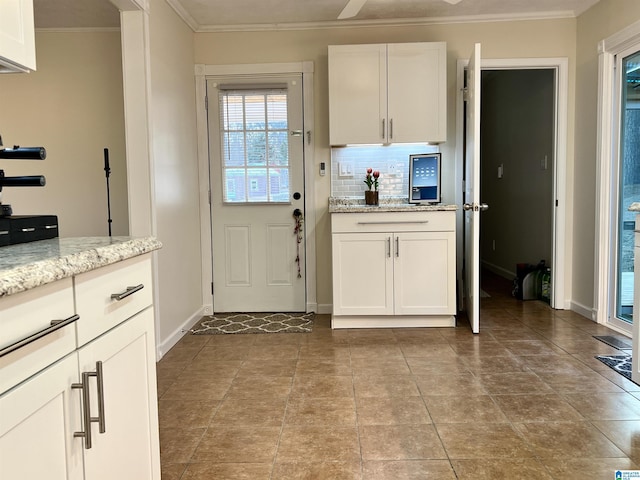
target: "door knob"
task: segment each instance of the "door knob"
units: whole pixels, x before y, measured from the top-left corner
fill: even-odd
[[[463,210],[467,211],[472,210],[473,210],[473,204],[471,204],[465,203],[463,206]]]
[[[468,211],[485,211],[489,209],[489,208],[488,204],[484,203],[483,203],[479,205],[474,203],[472,204],[465,203],[464,205],[463,203],[463,210]]]
[[[485,203],[481,203],[483,204],[480,204],[479,209],[480,207],[480,211],[485,211],[489,209],[489,205]]]

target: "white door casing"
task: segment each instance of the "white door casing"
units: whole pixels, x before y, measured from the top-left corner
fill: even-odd
[[[294,311],[305,311],[305,243],[298,243],[294,210],[304,211],[304,145],[302,75],[261,77],[220,77],[207,81],[207,96],[209,100],[209,126],[210,154],[214,297],[215,312]],[[241,92],[274,88],[285,89],[287,93],[288,195],[271,203],[267,201],[230,203],[231,199],[224,199],[224,191],[231,195],[222,163],[221,110],[219,99],[229,85]],[[259,181],[250,177],[247,172],[247,197],[253,190],[260,191]],[[250,105],[248,98],[245,108],[249,111]],[[269,183],[274,181],[269,173]],[[246,146],[248,156],[250,146]]]
[[[465,269],[465,293],[466,310],[470,325],[473,333],[479,333],[480,312],[479,307],[479,264],[480,198],[480,80],[481,44],[475,44],[468,66],[466,94],[466,115],[467,119],[466,136],[466,167],[464,209],[465,226],[464,233],[465,257],[464,261]]]

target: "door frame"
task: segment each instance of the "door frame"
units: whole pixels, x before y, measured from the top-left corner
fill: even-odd
[[[274,74],[302,74],[303,90],[303,123],[305,132],[304,157],[305,218],[303,239],[305,243],[305,267],[306,312],[317,312],[315,227],[316,223],[315,180],[314,176],[315,168],[314,158],[315,142],[313,99],[313,81],[314,65],[312,61],[289,63],[221,65],[195,64],[196,97],[196,115],[198,155],[201,251],[202,261],[202,286],[203,314],[213,314],[213,277],[212,232],[210,192],[210,159],[206,99],[206,82],[208,77],[240,75],[254,76]]]
[[[556,100],[555,105],[555,162],[553,184],[554,198],[557,202],[553,217],[552,264],[553,280],[552,284],[551,307],[555,309],[571,309],[571,300],[566,296],[571,289],[570,283],[571,257],[566,239],[567,231],[571,231],[566,219],[572,218],[573,206],[568,197],[569,188],[567,175],[568,87],[568,57],[556,57],[554,58],[539,58],[481,59],[481,70],[551,69],[556,70],[555,87]],[[457,59],[456,110],[456,168],[455,179],[456,185],[463,185],[464,163],[463,153],[464,131],[464,101],[463,94],[465,70],[468,64],[468,59]],[[461,300],[463,292],[462,288],[463,240],[462,236],[464,216],[462,210],[457,211],[457,267],[458,289]],[[457,188],[456,193],[456,205],[462,205],[464,189]]]
[[[612,287],[610,283],[611,267],[611,228],[618,228],[613,224],[614,218],[611,205],[612,188],[611,183],[614,175],[613,156],[617,151],[619,138],[613,131],[614,123],[619,121],[612,116],[617,109],[618,91],[614,70],[616,59],[616,55],[631,47],[640,43],[640,22],[637,22],[599,42],[598,46],[599,60],[597,131],[597,153],[595,222],[596,226],[595,239],[594,304],[591,317],[598,323],[605,325],[628,336],[629,332],[608,322]],[[616,161],[615,168],[620,164]]]

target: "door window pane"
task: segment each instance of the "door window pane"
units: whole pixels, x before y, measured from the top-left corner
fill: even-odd
[[[286,89],[271,89],[233,90],[221,90],[220,95],[220,103],[223,170],[224,180],[224,203],[275,203],[288,202],[290,197],[289,178],[289,144]]]

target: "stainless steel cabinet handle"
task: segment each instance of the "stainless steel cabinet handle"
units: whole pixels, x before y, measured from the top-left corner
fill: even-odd
[[[396,247],[396,257],[399,257],[399,237],[397,236],[395,237]]]
[[[62,320],[55,320],[51,321],[51,326],[44,329],[0,350],[0,358],[16,350],[58,330],[78,320],[80,318],[77,314]]]
[[[89,372],[84,372],[82,375],[82,383],[73,383],[71,386],[72,389],[82,389],[82,399],[83,421],[84,431],[78,431],[73,434],[74,438],[84,438],[85,449],[92,449],[91,426],[90,402],[89,381]]]
[[[111,299],[118,301],[122,300],[127,297],[143,289],[145,285],[141,284],[138,284],[140,285],[126,287],[125,291],[121,293],[116,293],[111,295]]]
[[[82,383],[73,383],[70,388],[82,390],[83,418],[84,431],[74,432],[74,437],[79,437],[84,438],[85,448],[92,449],[92,438],[91,423],[98,423],[99,427],[99,433],[106,433],[106,428],[104,410],[104,393],[103,376],[102,361],[96,362],[96,372],[82,372]],[[90,399],[90,387],[89,382],[91,377],[97,377],[98,407],[98,417],[92,417],[90,409],[91,402]]]
[[[98,403],[98,415],[99,433],[106,433],[104,395],[103,366],[102,361],[96,361],[96,370],[95,374],[97,381]],[[89,373],[93,376],[92,372]]]

